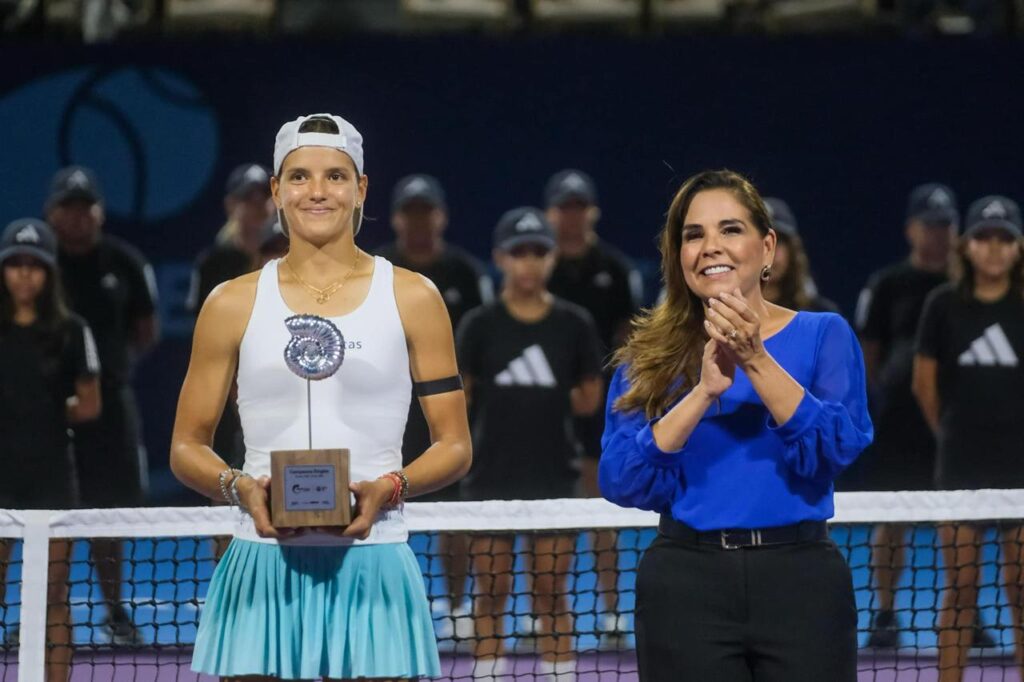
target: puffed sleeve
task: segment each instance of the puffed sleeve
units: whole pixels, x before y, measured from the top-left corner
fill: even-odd
[[[849,325],[840,316],[830,315],[823,323],[818,337],[812,385],[805,387],[805,394],[796,411],[783,425],[776,425],[769,417],[769,426],[785,444],[784,461],[800,477],[831,480],[852,463],[873,438],[873,428],[867,408],[864,361],[857,339]]]
[[[673,501],[681,495],[685,486],[682,467],[682,458],[686,448],[675,452],[663,452],[656,444],[652,430],[653,421],[648,421],[642,413],[625,414],[613,408],[616,399],[629,387],[623,367],[619,367],[613,376],[609,389],[606,411],[605,430],[602,439],[602,453],[599,465],[599,482],[602,495],[610,501],[621,506],[661,512],[669,511]]]

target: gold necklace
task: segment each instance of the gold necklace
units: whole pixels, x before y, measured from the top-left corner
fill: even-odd
[[[290,263],[290,258],[285,258],[285,263],[291,273],[295,278],[313,297],[318,304],[323,304],[327,302],[333,294],[342,288],[357,267],[360,253],[357,248],[355,258],[352,266],[340,280],[329,285],[322,289],[316,287],[306,282],[297,272]]]

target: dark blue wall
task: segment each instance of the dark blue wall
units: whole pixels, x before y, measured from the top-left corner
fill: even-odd
[[[277,126],[299,114],[328,111],[349,117],[365,135],[370,217],[359,240],[368,248],[388,238],[388,197],[393,180],[414,170],[434,173],[447,185],[452,213],[450,238],[486,258],[493,220],[509,206],[538,202],[545,177],[564,166],[577,166],[594,174],[602,196],[604,235],[631,255],[653,266],[653,239],[673,190],[685,176],[701,168],[726,166],[748,173],[763,192],[787,198],[796,213],[822,290],[849,311],[868,272],[903,255],[901,227],[905,195],[913,184],[930,179],[948,182],[964,203],[988,192],[1024,198],[1021,78],[1024,50],[1020,44],[968,42],[913,43],[810,39],[773,42],[756,39],[683,37],[638,41],[606,37],[515,39],[447,36],[412,39],[349,37],[333,42],[233,43],[229,41],[87,48],[8,44],[0,46],[0,145],[0,222],[40,211],[49,174],[71,161],[97,167],[109,193],[110,229],[137,244],[157,266],[167,339],[140,367],[139,384],[153,469],[163,468],[177,391],[185,365],[189,322],[181,307],[189,262],[220,224],[223,180],[231,166],[251,159],[269,164]]]

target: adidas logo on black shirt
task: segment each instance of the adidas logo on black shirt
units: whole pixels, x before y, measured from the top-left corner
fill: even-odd
[[[1001,326],[997,323],[985,328],[983,335],[973,341],[969,349],[963,352],[958,359],[958,364],[962,366],[972,366],[976,365],[1014,367],[1018,365],[1018,358]]]
[[[537,386],[547,388],[554,388],[557,384],[555,377],[547,358],[540,344],[534,344],[526,348],[521,355],[510,362],[508,368],[496,375],[495,384],[499,386]]]

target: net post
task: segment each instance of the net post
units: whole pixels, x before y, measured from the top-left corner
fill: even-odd
[[[46,510],[28,510],[21,512],[24,520],[22,580],[21,591],[22,605],[19,630],[20,636],[18,663],[18,682],[45,682],[46,632],[50,526],[50,512]]]

